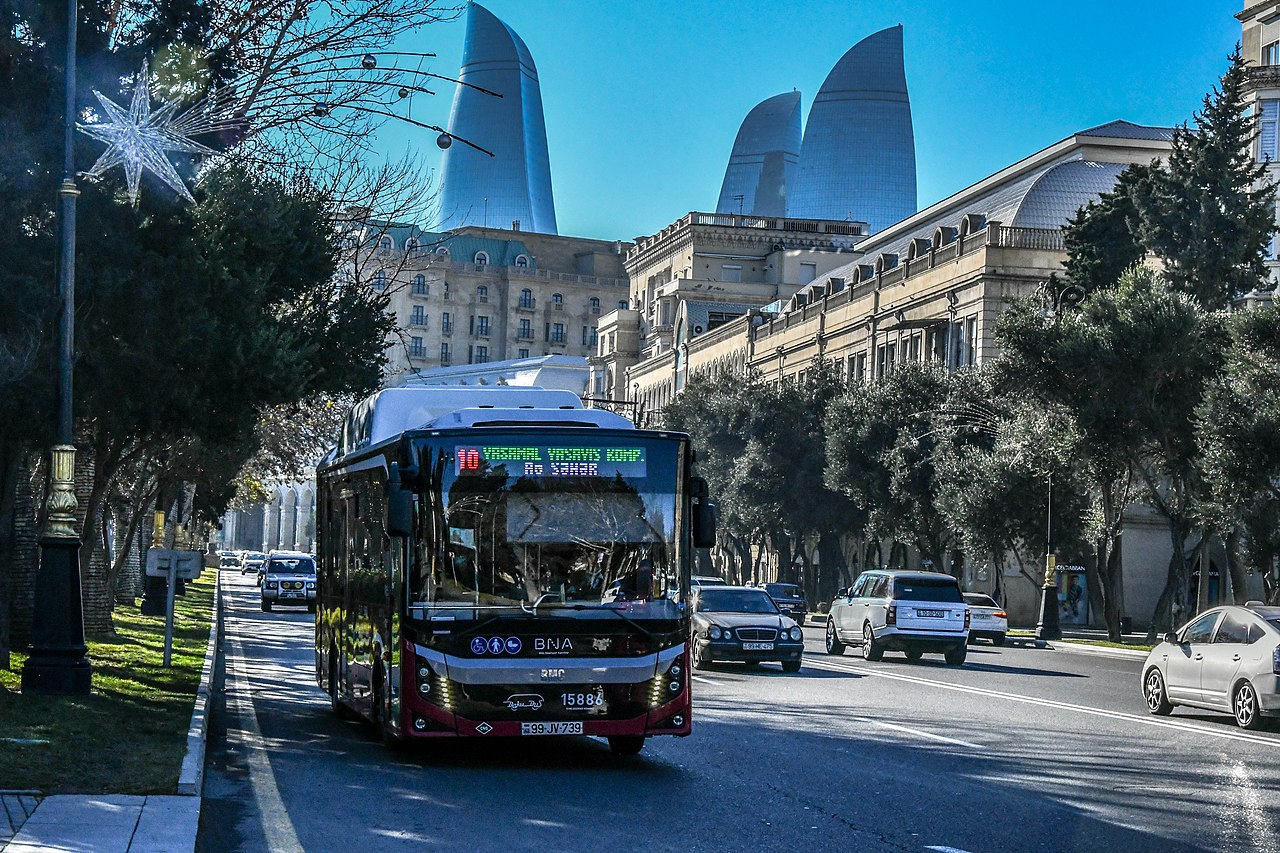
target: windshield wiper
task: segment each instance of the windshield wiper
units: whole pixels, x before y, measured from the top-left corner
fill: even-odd
[[[551,592],[547,592],[540,595],[530,608],[525,601],[520,602],[521,609],[526,613],[536,616],[538,608],[544,600],[550,597],[560,597],[560,602],[562,605],[565,603],[560,593]]]

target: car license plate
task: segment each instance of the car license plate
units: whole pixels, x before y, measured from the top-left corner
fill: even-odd
[[[993,618],[990,614],[982,613],[973,613],[972,615],[974,619],[985,620]]]
[[[521,722],[521,735],[528,736],[551,735],[583,735],[583,723],[579,721],[571,721],[567,722]]]
[[[920,617],[933,618],[940,618],[945,617],[947,611],[937,610],[930,610],[918,609],[915,614]]]
[[[774,643],[770,642],[743,642],[743,649],[749,651],[770,651],[774,649]]]

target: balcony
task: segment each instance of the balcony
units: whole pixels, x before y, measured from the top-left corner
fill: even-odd
[[[441,334],[451,334],[453,329],[453,325],[450,321],[442,324],[441,329]]]
[[[516,303],[515,308],[522,311],[533,311],[535,308],[535,300],[532,298],[522,298]]]
[[[1280,89],[1280,65],[1261,65],[1247,67],[1246,87],[1248,90],[1265,89]]]

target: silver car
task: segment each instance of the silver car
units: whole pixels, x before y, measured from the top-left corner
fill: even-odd
[[[1232,713],[1241,729],[1257,729],[1266,717],[1280,715],[1280,608],[1252,602],[1244,606],[1223,606],[1206,611],[1178,631],[1166,634],[1162,642],[1150,652],[1142,669],[1142,692],[1150,713],[1165,716],[1179,705]]]

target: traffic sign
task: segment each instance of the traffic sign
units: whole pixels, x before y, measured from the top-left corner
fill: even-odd
[[[169,577],[171,567],[176,569],[175,577],[184,580],[193,580],[199,576],[203,568],[202,553],[197,551],[151,548],[147,554],[146,575],[157,577]]]

